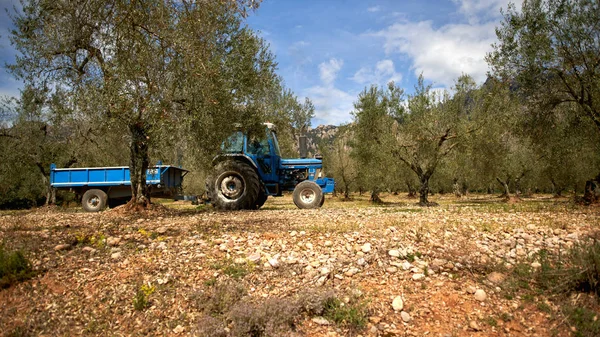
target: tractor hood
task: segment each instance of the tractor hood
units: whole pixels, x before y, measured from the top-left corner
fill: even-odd
[[[322,166],[322,160],[318,159],[308,158],[304,158],[302,159],[281,159],[281,166],[296,167],[318,166]]]

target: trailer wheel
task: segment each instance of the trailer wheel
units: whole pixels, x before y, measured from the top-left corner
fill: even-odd
[[[209,195],[214,206],[219,209],[226,210],[256,209],[257,202],[260,188],[258,175],[254,169],[244,162],[228,160],[217,164],[214,170],[213,179],[207,183],[209,191]]]
[[[298,184],[295,188],[293,192],[293,199],[294,203],[298,208],[303,209],[312,209],[319,208],[322,204],[324,198],[322,190],[314,181],[307,180]]]
[[[98,189],[90,189],[83,194],[82,201],[82,206],[85,211],[90,212],[97,212],[102,210],[106,207],[108,198],[107,194],[103,191]]]

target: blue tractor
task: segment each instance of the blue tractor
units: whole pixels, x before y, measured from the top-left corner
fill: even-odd
[[[324,177],[321,158],[282,159],[278,142],[275,126],[270,123],[264,123],[264,132],[249,136],[245,131],[236,131],[222,144],[221,153],[213,159],[213,168],[206,181],[207,195],[211,202],[217,209],[226,210],[257,209],[263,205],[269,196],[281,196],[283,191],[293,191],[293,201],[298,208],[305,209],[320,208],[324,202],[324,194],[334,192],[334,179]],[[303,148],[301,140],[301,152],[307,152]]]

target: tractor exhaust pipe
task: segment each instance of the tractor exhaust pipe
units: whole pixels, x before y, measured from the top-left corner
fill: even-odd
[[[308,153],[307,142],[307,137],[305,136],[299,136],[299,154],[301,159],[307,158]]]

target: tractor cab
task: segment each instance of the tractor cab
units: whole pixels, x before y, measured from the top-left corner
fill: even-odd
[[[334,180],[330,178],[325,178],[322,169],[322,160],[316,158],[282,159],[275,126],[270,123],[264,123],[264,132],[247,133],[240,130],[236,131],[222,143],[222,151],[213,161],[213,174],[207,178],[207,190],[212,203],[219,208],[226,209],[260,208],[269,195],[274,196],[281,196],[283,191],[294,191],[294,202],[300,208],[317,208],[322,206],[325,193],[332,193],[334,188]],[[252,202],[255,186],[258,185],[256,200]]]

